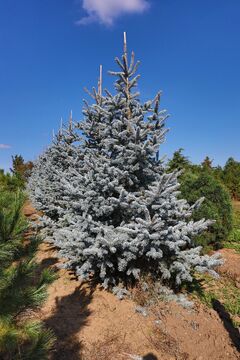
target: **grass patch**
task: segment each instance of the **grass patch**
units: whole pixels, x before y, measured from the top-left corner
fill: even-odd
[[[206,274],[196,275],[196,280],[193,284],[191,289],[188,289],[190,297],[196,298],[209,307],[213,309],[213,304],[215,300],[219,300],[228,313],[235,326],[240,326],[240,289],[236,287],[234,281],[227,277],[223,276],[219,279],[213,278]]]
[[[232,249],[236,251],[236,252],[240,254],[240,242],[233,242],[225,241],[227,242],[223,242],[223,247],[228,249]]]

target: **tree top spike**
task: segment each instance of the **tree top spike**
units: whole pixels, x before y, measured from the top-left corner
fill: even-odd
[[[70,112],[69,124],[69,128],[71,131],[72,127],[73,119],[72,110]]]
[[[61,116],[60,123],[60,133],[62,136],[63,124],[63,120]]]
[[[124,35],[124,55],[128,54],[127,53],[127,35],[125,31],[123,35]]]
[[[99,72],[98,88],[98,94],[101,98],[102,94],[102,65],[100,65]]]

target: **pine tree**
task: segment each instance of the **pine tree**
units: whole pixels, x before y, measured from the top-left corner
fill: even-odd
[[[185,200],[179,200],[178,172],[166,173],[162,161],[159,157],[159,148],[165,138],[165,121],[168,115],[165,110],[159,110],[161,93],[151,100],[141,104],[139,97],[139,93],[135,91],[139,77],[136,73],[139,63],[135,61],[133,52],[129,64],[125,42],[122,59],[115,58],[120,71],[110,73],[116,77],[115,88],[117,93],[113,94],[106,90],[102,96],[101,79],[97,92],[94,88],[91,94],[94,100],[94,104],[85,103],[83,121],[74,123],[71,128],[75,142],[71,142],[71,152],[63,148],[69,149],[68,134],[59,131],[57,138],[61,137],[61,141],[53,144],[39,160],[30,183],[33,201],[52,219],[44,225],[52,229],[52,236],[61,256],[68,260],[64,266],[75,270],[78,276],[82,278],[96,277],[104,287],[115,286],[122,281],[128,282],[139,278],[140,274],[146,271],[159,278],[164,282],[179,287],[183,282],[191,281],[193,270],[214,273],[212,268],[220,263],[217,257],[200,256],[201,247],[194,248],[192,238],[205,230],[212,222],[203,220],[195,222],[189,220],[193,211],[201,204],[202,198],[190,207]],[[51,216],[52,209],[57,207],[58,216]]]
[[[48,353],[54,342],[54,337],[52,331],[44,328],[42,323],[37,321],[27,320],[26,314],[29,310],[37,308],[47,296],[47,284],[51,282],[55,277],[54,273],[48,270],[40,272],[36,263],[35,264],[33,258],[37,248],[38,242],[33,240],[26,244],[23,243],[23,232],[27,229],[27,224],[21,212],[25,197],[20,193],[15,194],[0,190],[0,358],[4,360],[31,360],[36,359],[43,360],[48,358]]]
[[[29,177],[31,173],[32,167],[33,169],[33,164],[31,161],[25,162],[22,156],[20,155],[14,155],[16,156],[12,156],[12,167],[11,171],[16,178],[18,179],[20,188],[21,187],[24,187],[26,181]]]
[[[212,166],[213,160],[210,159],[209,156],[206,156],[202,163],[201,164],[201,165],[204,170],[212,170],[213,168]]]
[[[173,157],[173,158],[168,161],[167,165],[168,171],[181,170],[185,169],[191,165],[191,164],[187,157],[182,154],[184,149],[183,148],[179,148],[178,150],[174,152]]]

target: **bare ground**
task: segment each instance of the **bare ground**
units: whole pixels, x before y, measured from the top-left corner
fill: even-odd
[[[136,354],[146,360],[231,360],[240,359],[240,355],[238,351],[240,347],[240,339],[238,330],[234,326],[220,301],[215,310],[207,308],[201,304],[196,304],[194,310],[187,310],[174,303],[159,302],[146,317],[135,312],[135,303],[129,299],[120,301],[112,294],[99,288],[92,289],[89,284],[79,282],[68,270],[57,270],[59,276],[49,288],[49,296],[43,308],[35,315],[55,332],[57,339],[54,351],[50,355],[50,360],[119,360],[137,359]],[[44,267],[56,267],[60,262],[57,258],[56,251],[50,244],[42,243],[37,254],[37,261]],[[228,259],[221,271],[227,272],[230,268],[237,280],[239,274],[239,255],[235,255],[233,251],[222,250],[222,255]],[[35,217],[34,211],[29,204],[25,209],[25,214],[30,217]]]
[[[219,272],[222,274],[226,275],[233,280],[234,280],[237,287],[240,288],[240,254],[235,251],[236,250],[230,249],[223,249],[219,250],[219,252],[222,256],[224,259],[224,264],[220,267]]]

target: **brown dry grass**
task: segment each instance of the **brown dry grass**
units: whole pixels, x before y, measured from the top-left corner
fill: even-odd
[[[168,333],[162,330],[159,326],[155,326],[152,332],[149,336],[145,335],[153,347],[155,351],[170,355],[173,359],[184,360],[188,360],[189,358],[189,354],[182,352],[176,339]]]
[[[112,330],[107,332],[102,341],[95,341],[82,351],[82,360],[111,360],[116,359],[122,360],[128,350],[128,347],[126,343],[126,339],[121,337],[119,333],[114,333]]]

